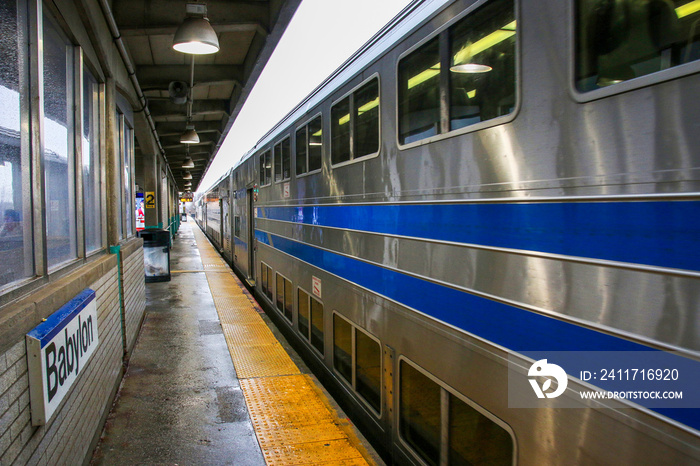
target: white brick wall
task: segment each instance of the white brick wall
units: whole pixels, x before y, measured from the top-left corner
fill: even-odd
[[[91,454],[92,442],[102,430],[102,420],[111,406],[114,393],[121,379],[123,356],[118,285],[118,269],[116,265],[92,283],[85,283],[84,287],[90,287],[96,291],[99,340],[99,347],[79,376],[69,395],[65,398],[48,424],[40,427],[32,427],[31,422],[26,352],[24,335],[18,335],[17,340],[4,354],[0,354],[0,466],[16,464],[65,465],[82,464]],[[123,258],[123,267],[127,325],[127,340],[129,348],[133,347],[145,311],[145,292],[142,248],[138,248],[128,257]]]

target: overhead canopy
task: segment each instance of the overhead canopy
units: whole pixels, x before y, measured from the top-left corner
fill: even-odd
[[[220,49],[217,53],[195,56],[194,79],[191,95],[191,118],[199,138],[199,144],[180,144],[180,137],[186,130],[188,107],[186,100],[170,98],[178,92],[171,83],[178,81],[191,84],[191,55],[173,50],[173,39],[177,29],[187,16],[187,0],[114,0],[112,6],[115,19],[136,71],[136,76],[147,100],[147,104],[155,124],[156,131],[180,191],[185,191],[185,170],[191,172],[193,191],[198,186],[249,93],[297,8],[301,0],[264,0],[248,1],[210,0],[206,2],[207,16],[218,37]],[[182,169],[182,164],[186,157],[187,145],[195,168]]]

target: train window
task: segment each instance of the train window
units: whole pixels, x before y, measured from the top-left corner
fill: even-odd
[[[240,237],[241,231],[241,217],[239,216],[234,216],[234,236],[236,237]]]
[[[268,285],[267,294],[268,298],[272,303],[273,297],[273,273],[272,269],[268,265],[267,270],[267,281]]]
[[[298,326],[299,332],[303,335],[305,339],[309,340],[309,295],[303,290],[300,287],[298,290]]]
[[[400,417],[399,424],[401,436],[427,464],[438,466],[439,462],[441,449],[441,387],[436,383],[405,361],[401,361],[400,368]]]
[[[259,180],[260,186],[265,186],[271,184],[272,166],[271,156],[271,152],[272,151],[268,150],[259,156],[259,168],[260,172],[259,175],[260,179]]]
[[[22,11],[27,9],[26,1],[10,1],[4,2],[0,12],[0,23],[3,29],[0,45],[0,54],[3,58],[0,62],[0,105],[3,115],[0,119],[0,164],[0,207],[0,264],[0,287],[15,281],[34,275],[34,268],[32,238],[31,183],[31,165],[27,145],[22,128],[29,128],[27,99],[21,97],[27,94],[27,73],[29,58],[27,33],[29,29]]]
[[[75,180],[74,115],[74,73],[73,46],[55,23],[50,14],[45,13],[43,22],[44,100],[44,164],[48,266],[52,267],[77,257]]]
[[[333,323],[334,332],[333,335],[333,359],[334,367],[338,372],[348,383],[353,384],[352,375],[352,327],[350,323],[337,314],[334,314]]]
[[[399,137],[401,144],[406,144],[436,135],[440,132],[440,66],[439,39],[436,37],[425,44],[405,58],[400,61],[398,70],[399,82]]]
[[[276,302],[277,308],[280,312],[284,312],[284,279],[278,272],[276,275]]]
[[[350,145],[351,138],[350,131],[350,97],[348,96],[331,108],[331,131],[332,137],[331,156],[332,164],[337,164],[351,160]]]
[[[515,33],[516,25],[512,0],[502,0],[488,3],[463,19],[450,29],[451,58],[450,69],[450,131],[511,113],[515,106]]]
[[[275,182],[283,181],[289,179],[291,175],[290,139],[286,138],[274,147],[274,162],[275,168],[274,172]]]
[[[310,339],[313,346],[322,354],[324,353],[324,315],[323,304],[311,296],[310,300],[311,302],[311,319]]]
[[[513,112],[516,104],[515,61],[516,24],[513,0],[494,0],[480,7],[400,60],[398,66],[398,121],[399,143],[407,144],[497,118]]]
[[[502,427],[471,406],[454,395],[449,393],[449,465],[511,465],[513,461],[513,443],[509,433]]]
[[[331,155],[332,164],[335,165],[378,153],[379,149],[379,82],[377,78],[373,78],[336,104],[331,109],[331,134],[332,138]]]
[[[284,281],[284,314],[287,319],[291,322],[293,319],[293,290],[291,281],[285,278]]]
[[[266,264],[265,264],[261,262],[261,270],[260,268],[261,282],[262,290],[265,295],[267,295],[268,291],[268,282],[267,277],[268,277]]]
[[[307,172],[307,127],[305,126],[296,131],[295,145],[296,167],[296,175],[301,175]]]
[[[102,211],[102,193],[100,147],[100,114],[101,86],[86,67],[83,71],[83,123],[82,152],[84,224],[86,251],[88,253],[101,249],[103,245],[102,222],[103,218]]]
[[[321,116],[317,116],[308,124],[297,130],[296,135],[296,174],[300,175],[321,169],[322,153],[322,129]]]
[[[576,0],[575,79],[577,89],[582,93],[609,86],[685,64],[700,59],[700,6],[697,1],[679,0],[631,0],[614,2],[599,0]]]
[[[380,390],[381,376],[381,350],[378,342],[338,314],[334,314],[333,319],[333,359],[334,367],[338,372],[376,412],[380,412],[381,394]]]
[[[429,464],[470,465],[513,465],[514,447],[513,438],[505,423],[491,416],[485,411],[463,400],[443,387],[407,361],[400,360],[400,391],[399,406],[400,412],[399,427],[402,438],[414,451],[420,457]],[[441,439],[447,440],[444,444]]]
[[[356,379],[355,384],[357,392],[378,412],[380,411],[381,391],[381,351],[379,343],[370,337],[362,331],[356,330],[355,347],[355,374]]]
[[[353,158],[357,158],[376,153],[379,149],[379,84],[377,79],[373,79],[354,93],[354,138]]]
[[[321,116],[318,116],[307,125],[308,137],[308,171],[313,172],[321,169],[322,165],[322,121]]]

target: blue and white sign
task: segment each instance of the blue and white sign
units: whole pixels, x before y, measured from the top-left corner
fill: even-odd
[[[61,402],[70,391],[73,384],[93,354],[99,343],[95,291],[87,288],[26,335],[28,365],[29,371],[32,424],[36,426],[46,424]]]

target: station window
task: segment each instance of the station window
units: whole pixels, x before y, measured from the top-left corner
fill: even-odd
[[[83,117],[82,160],[84,225],[86,248],[86,252],[90,253],[103,247],[102,212],[102,183],[101,178],[100,135],[100,107],[102,88],[88,68],[83,70]]]
[[[0,54],[3,58],[0,62],[0,133],[0,243],[0,288],[8,284],[34,275],[31,197],[31,165],[29,157],[28,141],[21,128],[28,127],[28,99],[22,96],[27,95],[27,80],[29,67],[27,11],[26,1],[5,1],[0,9],[0,23],[3,29],[0,45]]]
[[[373,78],[349,95],[342,99],[331,107],[331,159],[333,165],[339,164],[378,153],[379,149],[379,78]]]
[[[402,360],[400,364],[399,427],[401,437],[423,461],[431,465],[445,464],[454,465],[478,464],[499,465],[512,465],[514,452],[513,438],[503,424],[450,392],[407,361]],[[443,438],[449,439],[446,444],[441,443]]]
[[[265,186],[271,184],[272,165],[271,156],[271,152],[269,149],[259,156],[259,186]]]
[[[334,367],[338,372],[376,412],[380,413],[381,394],[381,351],[379,343],[338,314],[333,315],[333,359]]]
[[[278,273],[276,276],[276,299],[277,309],[284,314],[289,321],[293,321],[293,294],[291,281],[287,279]]]
[[[513,112],[516,104],[515,59],[516,25],[513,0],[494,0],[480,7],[400,60],[398,67],[399,131],[400,144],[407,144],[497,118]]]
[[[625,2],[612,2],[597,0],[576,0],[576,86],[579,91],[585,92],[612,85],[688,63],[700,59],[700,4],[696,1],[683,0],[653,1],[634,0]]]
[[[286,139],[274,146],[274,172],[275,182],[278,182],[286,180],[290,178],[291,168],[290,139],[286,137]]]
[[[296,131],[296,174],[301,175],[309,172],[313,172],[321,169],[322,157],[322,122],[320,114],[310,122]]]
[[[75,87],[74,64],[74,47],[57,25],[51,14],[45,13],[43,21],[44,101],[44,162],[47,250],[48,268],[53,268],[62,263],[77,258],[76,206],[75,185],[75,152],[74,91]]]

